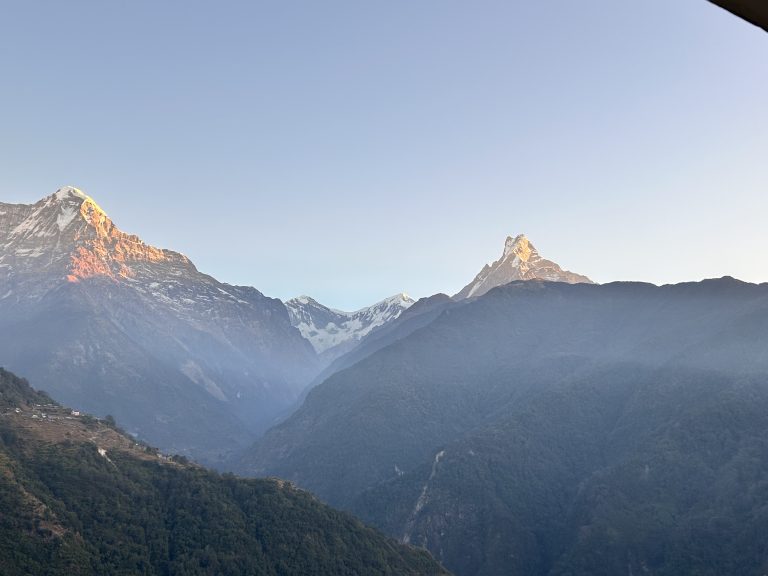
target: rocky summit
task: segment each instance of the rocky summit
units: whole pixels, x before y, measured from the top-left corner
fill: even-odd
[[[515,237],[509,236],[506,240],[502,256],[490,265],[486,264],[473,280],[454,296],[455,300],[481,296],[493,288],[504,285],[516,280],[541,280],[574,284],[579,283],[594,283],[585,276],[564,270],[556,263],[541,257],[536,249],[526,236],[521,234]]]

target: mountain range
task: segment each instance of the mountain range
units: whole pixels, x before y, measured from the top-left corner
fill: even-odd
[[[298,411],[263,437],[232,465],[241,474],[280,476],[353,513],[404,542],[425,546],[449,569],[460,575],[543,574],[762,574],[768,554],[762,535],[768,526],[765,488],[768,484],[768,389],[764,384],[768,375],[768,287],[724,279],[659,287],[643,283],[579,284],[519,280],[475,298],[424,303],[426,316],[417,314],[418,302],[386,328],[400,333],[332,374],[309,393]]]
[[[406,293],[401,293],[355,312],[344,312],[327,307],[308,296],[302,296],[289,300],[285,303],[290,315],[292,323],[313,346],[325,363],[329,363],[355,349],[370,333],[395,320],[415,302]],[[518,280],[541,280],[571,283],[593,283],[588,277],[564,270],[557,264],[540,256],[537,250],[524,234],[507,237],[502,256],[493,263],[485,265],[472,281],[452,298],[458,300],[481,296],[494,288]]]
[[[60,400],[100,416],[114,415],[129,432],[169,451],[182,453],[212,465],[220,465],[298,407],[308,390],[333,372],[399,335],[425,318],[418,310],[401,324],[397,322],[415,303],[407,294],[398,294],[355,312],[333,310],[304,295],[283,303],[250,287],[229,285],[201,272],[183,254],[147,245],[138,237],[121,231],[93,199],[74,187],[65,187],[32,205],[0,203],[0,363],[29,377]],[[542,259],[524,236],[508,239],[501,259],[485,269],[458,296],[475,296],[513,278],[539,278],[588,281],[585,277],[562,271],[555,263]]]
[[[0,456],[3,508],[16,511],[2,525],[3,559],[22,559],[2,567],[4,573],[76,573],[88,564],[110,573],[137,566],[148,573],[301,573],[443,573],[430,557],[407,546],[425,547],[458,576],[637,574],[762,574],[767,571],[768,487],[768,356],[768,287],[727,278],[667,286],[627,282],[598,285],[543,258],[524,235],[507,238],[502,255],[453,298],[440,293],[415,302],[403,293],[353,313],[331,309],[304,295],[284,303],[252,288],[228,285],[198,271],[185,255],[151,246],[120,230],[90,197],[69,186],[32,205],[0,204],[0,363],[30,376],[57,399],[105,419],[76,416],[7,373],[0,373]],[[167,458],[146,443],[248,476],[277,476],[288,481],[243,481],[209,472],[181,457]],[[320,504],[301,489],[355,515],[406,545],[401,547]],[[250,564],[233,564],[233,549],[256,549]],[[295,541],[296,526],[309,526],[309,540]]]

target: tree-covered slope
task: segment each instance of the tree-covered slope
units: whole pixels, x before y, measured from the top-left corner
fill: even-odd
[[[463,575],[547,574],[551,575],[674,574],[764,574],[768,564],[768,446],[768,386],[763,378],[736,377],[691,371],[650,371],[638,366],[626,366],[537,390],[524,400],[501,407],[505,413],[435,453],[440,457],[409,473],[364,492],[350,507],[362,518],[411,543],[429,547],[449,569]]]
[[[403,540],[425,546],[450,569],[461,575],[636,573],[760,574],[766,558],[761,499],[768,481],[768,425],[762,415],[768,411],[768,287],[724,279],[662,287],[624,282],[602,286],[528,282],[507,285],[463,306],[448,307],[435,321],[329,378],[310,393],[300,411],[267,434],[241,462],[241,470],[278,475],[294,481]]]
[[[123,435],[109,423],[70,413],[8,372],[0,371],[0,571],[4,576],[29,575],[144,574],[148,575],[407,574],[445,574],[427,553],[392,541],[347,515],[323,505],[312,496],[280,480],[243,480],[230,475],[222,476],[177,459],[169,459]]]

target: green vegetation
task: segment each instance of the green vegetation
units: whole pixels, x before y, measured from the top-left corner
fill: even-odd
[[[24,406],[38,404],[54,404],[54,401],[45,392],[33,390],[25,379],[16,377],[4,369],[0,367],[0,410],[4,411],[24,405]]]
[[[183,458],[167,460],[147,454],[142,458],[115,449],[103,456],[94,444],[60,438],[53,442],[46,439],[53,424],[15,413],[14,406],[39,404],[42,396],[31,390],[25,382],[2,370],[0,374],[3,414],[0,418],[0,572],[3,576],[145,575],[354,575],[445,574],[426,552],[401,545],[362,525],[350,516],[327,507],[308,494],[280,480],[246,480],[188,465]],[[107,428],[105,434],[119,435],[105,424],[86,420],[87,430]]]

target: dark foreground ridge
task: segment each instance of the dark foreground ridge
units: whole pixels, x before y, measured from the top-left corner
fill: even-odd
[[[401,545],[281,480],[245,480],[229,475],[222,476],[187,462],[184,458],[169,458],[123,434],[110,419],[103,421],[65,409],[6,370],[0,369],[0,572],[3,576],[30,575],[61,576],[131,574],[156,575],[354,575],[447,574],[426,552]]]

